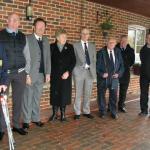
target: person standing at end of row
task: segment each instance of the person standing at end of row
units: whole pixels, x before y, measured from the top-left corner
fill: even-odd
[[[7,24],[8,24],[7,28],[4,29],[0,31],[0,41],[3,45],[4,50],[5,50],[8,61],[8,68],[7,72],[8,74],[7,94],[9,91],[9,87],[11,83],[12,91],[12,102],[13,106],[12,117],[13,131],[18,133],[22,135],[26,135],[27,133],[22,127],[20,124],[21,115],[22,111],[22,106],[24,90],[26,85],[27,74],[29,73],[30,69],[30,54],[29,50],[28,43],[24,34],[18,29],[20,24],[20,19],[19,15],[15,13],[11,13],[8,17]],[[6,126],[4,121],[2,118],[4,117],[0,118],[1,122],[1,127],[0,127],[3,133]]]
[[[7,74],[8,62],[7,58],[3,45],[3,43],[0,43],[0,93],[3,92],[5,92],[7,88],[8,77]],[[2,129],[1,124],[0,122],[0,142],[2,140],[4,135],[4,131],[1,130]],[[1,101],[0,103],[0,118],[3,118],[2,120],[4,120],[3,116],[4,117],[2,112]]]
[[[74,43],[74,47],[76,58],[76,63],[75,67],[73,71],[74,82],[75,86],[75,95],[74,108],[75,114],[74,119],[80,119],[81,111],[81,98],[83,94],[83,116],[91,119],[95,118],[91,115],[90,108],[90,99],[92,91],[93,82],[96,77],[96,50],[95,45],[88,41],[90,36],[90,30],[86,28],[83,28],[81,31],[81,41]]]
[[[145,116],[147,115],[149,110],[148,109],[149,92],[150,76],[150,33],[148,33],[147,36],[146,43],[142,48],[140,52],[141,67],[140,72],[140,104],[141,112],[138,114],[141,116]]]
[[[23,108],[23,128],[28,130],[30,122],[34,123],[36,126],[41,127],[45,124],[40,120],[40,101],[42,93],[44,82],[48,83],[50,80],[51,67],[50,50],[48,38],[45,36],[44,35],[46,28],[46,22],[45,20],[41,18],[36,18],[38,19],[35,19],[33,24],[34,28],[33,32],[31,35],[27,35],[27,40],[29,44],[30,55],[31,59],[31,66],[30,71],[28,75],[28,84],[25,89],[24,95]]]

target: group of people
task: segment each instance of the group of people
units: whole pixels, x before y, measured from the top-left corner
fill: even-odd
[[[74,112],[75,112],[74,119],[79,120],[82,113],[84,117],[91,119],[95,118],[90,111],[90,99],[93,85],[93,81],[97,78],[98,105],[101,118],[105,118],[108,111],[113,119],[118,119],[117,112],[121,112],[126,113],[125,102],[127,91],[130,80],[130,68],[134,63],[135,59],[134,50],[128,43],[128,37],[125,35],[121,36],[120,41],[118,44],[115,38],[108,39],[106,46],[99,50],[96,57],[96,49],[93,43],[89,42],[90,30],[86,28],[81,29],[81,37],[80,41],[73,44],[73,45],[67,42],[67,32],[63,29],[58,29],[55,34],[56,40],[53,44],[49,44],[48,38],[44,35],[46,27],[46,22],[44,19],[40,18],[35,19],[33,25],[33,33],[29,35],[25,35],[18,29],[20,24],[20,17],[15,13],[13,13],[8,16],[7,22],[8,26],[4,29],[0,31],[0,92],[6,92],[8,95],[10,83],[12,88],[12,97],[13,109],[12,120],[13,132],[16,132],[22,135],[26,135],[30,126],[29,126],[31,122],[41,128],[44,124],[40,118],[40,100],[44,83],[50,83],[50,103],[52,106],[52,114],[49,119],[50,122],[58,119],[58,110],[60,110],[60,119],[62,122],[67,120],[65,114],[67,105],[71,104],[72,92],[72,78],[73,78],[75,89]],[[148,113],[148,88],[150,80],[150,68],[149,64],[150,52],[150,33],[147,36],[147,42],[141,51],[141,76],[140,80],[141,90],[141,111],[140,115],[144,115]],[[0,140],[2,140],[5,132],[5,122],[1,107],[0,108]],[[108,88],[109,90],[109,97],[108,108],[106,105],[105,95]],[[118,87],[120,88],[119,92],[118,111],[117,109],[117,97]],[[81,105],[81,97],[83,100],[83,105]],[[19,122],[21,118],[22,123]]]

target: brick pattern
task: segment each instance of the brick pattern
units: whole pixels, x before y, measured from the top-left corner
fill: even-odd
[[[83,0],[32,0],[33,12],[33,19],[37,17],[43,17],[47,22],[47,27],[46,34],[48,37],[50,42],[54,42],[55,38],[54,39],[55,32],[57,28],[62,27],[66,29],[68,33],[68,38],[70,42],[79,40],[80,36],[80,30],[82,26],[87,26],[91,31],[91,41],[95,42],[98,51],[101,47],[105,45],[105,41],[102,36],[101,32],[99,28],[99,24],[104,21],[104,18],[99,17],[99,23],[96,23],[96,13],[97,11],[101,12],[106,10],[113,16],[112,20],[115,27],[110,33],[110,35],[114,35],[117,39],[122,34],[127,34],[128,29],[128,25],[134,24],[143,26],[150,29],[150,18],[139,15],[129,12],[103,5]],[[8,14],[12,12],[17,12],[21,17],[21,23],[20,28],[23,32],[27,34],[32,33],[32,21],[27,21],[25,15],[25,9],[27,4],[28,6],[28,1],[18,0],[0,0],[0,29],[6,27],[6,22]],[[49,107],[49,87],[47,84],[44,88],[41,104],[41,108],[44,109]],[[138,86],[138,77],[132,78],[129,90],[129,93],[137,92]],[[96,99],[96,84],[95,82],[93,89],[92,99]],[[74,88],[73,90],[73,98],[74,96]],[[10,106],[11,106],[11,101],[9,102]]]

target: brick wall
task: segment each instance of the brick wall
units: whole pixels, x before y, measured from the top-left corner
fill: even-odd
[[[54,42],[54,35],[57,28],[63,27],[67,30],[68,34],[68,38],[70,42],[79,40],[80,36],[80,30],[82,26],[87,26],[91,31],[91,38],[90,40],[95,42],[97,50],[104,45],[105,42],[103,38],[98,25],[104,20],[99,17],[99,23],[96,23],[96,12],[106,10],[113,16],[112,20],[115,27],[110,34],[116,36],[117,39],[122,34],[127,34],[128,30],[128,25],[134,24],[143,26],[150,29],[150,18],[139,15],[118,9],[86,1],[87,0],[32,0],[32,3],[34,15],[33,19],[37,17],[43,17],[47,22],[47,27],[46,34],[48,37],[50,42]],[[25,13],[25,9],[28,2],[21,0],[0,0],[0,28],[6,27],[6,23],[7,17],[10,12],[17,12],[21,17],[21,23],[20,28],[23,32],[27,34],[32,32],[32,21],[26,21]],[[44,88],[41,104],[42,109],[49,108],[49,85],[45,85]],[[131,84],[130,83],[129,93],[134,93],[138,91],[139,87],[138,81],[138,77],[132,77]],[[93,88],[93,92],[92,99],[96,99],[96,82]],[[74,96],[74,88],[73,90],[73,98]]]

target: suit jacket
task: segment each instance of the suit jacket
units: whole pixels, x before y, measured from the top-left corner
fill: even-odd
[[[85,57],[85,53],[83,48],[82,45],[81,41],[77,42],[73,44],[76,57],[76,63],[75,67],[73,71],[73,75],[76,76],[81,76],[82,73],[84,69],[86,59]],[[89,42],[88,43],[88,49],[90,60],[90,73],[92,78],[95,79],[96,77],[96,50],[95,45]]]
[[[8,63],[7,57],[5,51],[3,47],[3,45],[4,44],[0,43],[0,85],[7,85],[7,80],[8,82],[7,78],[8,79],[7,75]]]
[[[109,69],[110,63],[109,55],[107,51],[107,47],[102,48],[100,51],[97,52],[97,60],[96,67],[98,84],[99,84],[103,87],[107,86],[106,80],[107,82],[108,78],[107,79],[103,78],[103,74],[106,73],[110,73]],[[120,50],[117,48],[114,49],[115,59],[115,63],[114,72],[112,74],[116,73],[119,74],[119,78],[121,77],[124,71],[124,66]],[[117,79],[112,79],[112,83],[111,83],[113,87],[113,88],[117,88],[118,86],[119,80]]]
[[[34,34],[30,34],[32,35],[27,35],[27,39],[29,47],[30,55],[31,59],[30,66],[30,70],[29,74],[31,77],[32,78],[32,82],[36,81],[37,77],[38,77],[40,65],[41,55],[41,51],[38,43],[36,38]],[[50,49],[49,42],[46,36],[44,36],[42,37],[43,45],[43,51],[44,67],[44,75],[52,73],[51,72],[51,64],[50,53]]]
[[[134,64],[135,60],[135,58],[134,49],[130,47],[129,43],[128,45],[127,45],[125,50],[122,50],[120,46],[120,43],[118,43],[117,46],[120,50],[122,55],[124,66],[124,70],[125,68],[123,75],[120,79],[120,83],[128,83],[130,79],[130,67]]]

